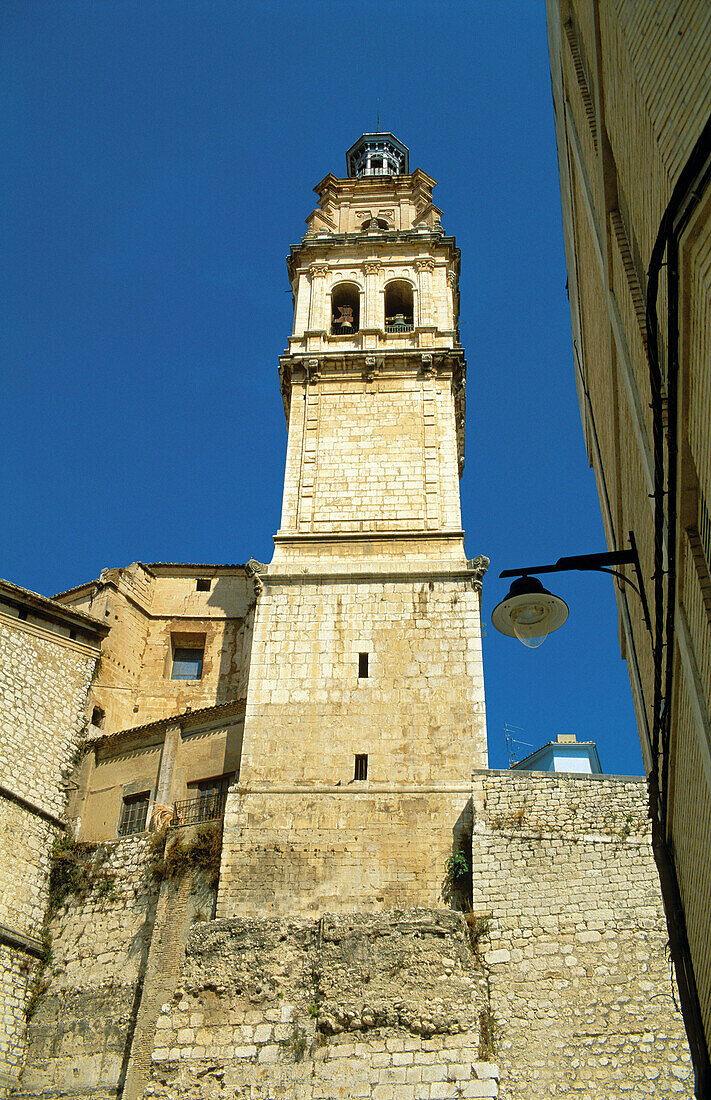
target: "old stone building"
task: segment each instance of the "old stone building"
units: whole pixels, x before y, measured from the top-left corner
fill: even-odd
[[[669,917],[670,939],[701,1095],[711,1095],[711,845],[711,389],[709,327],[711,225],[711,11],[703,0],[675,3],[662,0],[548,0],[548,22],[577,387],[589,460],[595,471],[608,547],[623,550],[634,532],[652,620],[648,631],[639,599],[625,586],[619,586],[620,645],[629,667],[644,761],[649,777],[655,851]]]
[[[647,827],[645,785],[640,779],[488,770],[479,602],[487,558],[466,556],[457,487],[464,463],[465,362],[458,331],[459,253],[432,201],[433,178],[409,169],[407,148],[391,134],[364,134],[347,154],[347,177],[328,176],[315,188],[320,202],[288,260],[295,322],[279,371],[289,431],[282,516],[271,563],[235,566],[134,563],[46,602],[107,636],[85,706],[87,733],[76,759],[67,812],[79,843],[54,852],[56,879],[42,934],[51,944],[32,979],[25,1065],[10,1072],[16,1096],[234,1098],[452,1100],[459,1097],[692,1096],[689,1057],[668,964],[663,913]]]
[[[25,1006],[37,958],[43,954],[41,936],[51,849],[55,838],[65,827],[66,786],[84,733],[88,694],[108,627],[88,616],[5,581],[0,583],[0,687],[3,705],[0,714],[0,759],[3,769],[0,790],[0,1089],[15,1083],[22,1060],[25,1031]]]

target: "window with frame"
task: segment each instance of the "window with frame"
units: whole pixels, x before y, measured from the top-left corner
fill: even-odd
[[[204,654],[204,644],[199,646],[195,644],[188,646],[173,646],[172,660],[171,679],[176,680],[198,680],[202,678]]]
[[[368,768],[368,754],[356,754],[355,757],[354,780],[359,781],[367,780]]]
[[[145,831],[150,797],[150,791],[124,797],[121,810],[117,832],[119,836],[127,836]]]
[[[223,816],[229,786],[235,779],[234,773],[227,773],[222,775],[188,783],[188,799],[183,803],[176,803],[176,810],[182,823],[192,823],[219,819]]]

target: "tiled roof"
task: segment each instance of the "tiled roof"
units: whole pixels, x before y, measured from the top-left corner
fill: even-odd
[[[187,724],[194,719],[203,719],[211,715],[218,717],[238,711],[244,707],[244,700],[230,700],[223,703],[197,709],[184,711],[158,719],[147,723],[106,734],[100,733],[93,737],[89,736],[84,743],[93,747],[103,743],[121,740],[131,735],[146,732],[176,723]]]

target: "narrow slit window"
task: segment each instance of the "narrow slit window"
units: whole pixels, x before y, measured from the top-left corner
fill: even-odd
[[[369,656],[368,652],[359,652],[358,673],[359,678],[368,678],[369,674]]]
[[[355,754],[355,763],[354,778],[356,781],[367,780],[368,764],[368,754]]]

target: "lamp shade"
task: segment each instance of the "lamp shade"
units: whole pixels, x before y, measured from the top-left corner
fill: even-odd
[[[534,648],[541,644],[549,633],[563,625],[568,616],[568,608],[565,602],[544,588],[538,578],[530,576],[514,578],[507,597],[494,608],[491,618],[492,625],[503,634],[517,638],[529,648]]]

